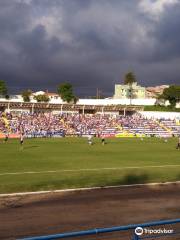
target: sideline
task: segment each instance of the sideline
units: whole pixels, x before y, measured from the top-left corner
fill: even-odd
[[[59,193],[74,192],[81,191],[96,190],[105,189],[122,188],[130,188],[134,187],[149,186],[159,186],[172,185],[176,185],[180,184],[180,181],[176,181],[174,182],[167,182],[151,183],[137,184],[123,185],[111,186],[97,187],[81,188],[69,189],[51,190],[44,191],[28,192],[11,193],[7,194],[0,194],[0,198],[3,197],[21,196],[34,195],[44,194],[53,193]]]
[[[101,168],[83,169],[66,169],[58,170],[40,171],[36,171],[18,172],[10,172],[0,173],[0,176],[12,175],[16,175],[33,174],[43,174],[54,173],[71,172],[75,172],[92,171],[116,170],[132,169],[136,169],[153,168],[159,168],[176,167],[180,167],[180,165],[148,165],[146,166],[133,166],[117,168]]]

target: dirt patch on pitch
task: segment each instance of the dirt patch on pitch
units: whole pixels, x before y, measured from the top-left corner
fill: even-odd
[[[180,184],[170,184],[172,185],[152,186],[145,186],[122,188],[102,189],[82,191],[61,193],[53,193],[37,195],[5,197],[0,198],[0,217],[1,221],[0,228],[0,239],[12,239],[31,236],[53,234],[69,231],[82,230],[94,228],[100,228],[145,222],[157,220],[179,218],[180,214]]]

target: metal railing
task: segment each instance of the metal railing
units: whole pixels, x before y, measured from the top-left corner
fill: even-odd
[[[71,232],[57,234],[44,236],[30,237],[24,238],[20,240],[52,240],[56,239],[73,238],[86,236],[85,240],[86,238],[87,240],[87,236],[91,236],[91,237],[95,236],[99,236],[103,235],[103,240],[106,233],[120,232],[119,233],[126,231],[133,230],[129,239],[135,240],[148,239],[153,239],[157,238],[162,239],[163,236],[163,240],[164,240],[164,237],[172,236],[180,234],[180,222],[180,218],[178,219],[160,221],[150,222],[139,224],[133,224],[124,226],[120,226],[108,228],[100,228],[87,230],[83,231]],[[165,226],[170,225],[171,229],[164,229],[166,228],[158,229],[154,229],[154,227],[161,226]],[[172,229],[172,225],[175,226],[175,224],[179,224],[179,225],[176,230],[176,228]],[[120,239],[119,237],[115,239]],[[126,239],[128,238],[124,238],[122,239]]]

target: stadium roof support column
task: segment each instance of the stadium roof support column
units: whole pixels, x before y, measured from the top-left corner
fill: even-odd
[[[126,108],[124,108],[124,116],[126,116]]]
[[[32,105],[32,114],[34,114],[34,102]]]
[[[104,115],[104,105],[102,108],[102,115]]]
[[[8,102],[8,110],[7,108],[9,114],[10,110],[10,102]]]
[[[84,115],[85,104],[83,107],[83,113],[82,111],[83,115]]]
[[[62,104],[61,107],[61,113],[62,115],[63,106]]]

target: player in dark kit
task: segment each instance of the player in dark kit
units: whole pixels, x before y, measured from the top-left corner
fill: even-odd
[[[21,133],[20,135],[20,139],[21,151],[23,149],[24,137],[24,133]]]
[[[102,135],[101,140],[102,145],[105,145],[106,141],[105,143],[105,137],[103,136]]]
[[[23,145],[24,141],[24,134],[22,132],[20,135],[20,144]]]
[[[4,142],[6,143],[7,142],[9,138],[9,134],[7,132],[5,135]]]
[[[177,149],[179,150],[180,148],[180,137],[179,135],[178,142],[176,148]]]

